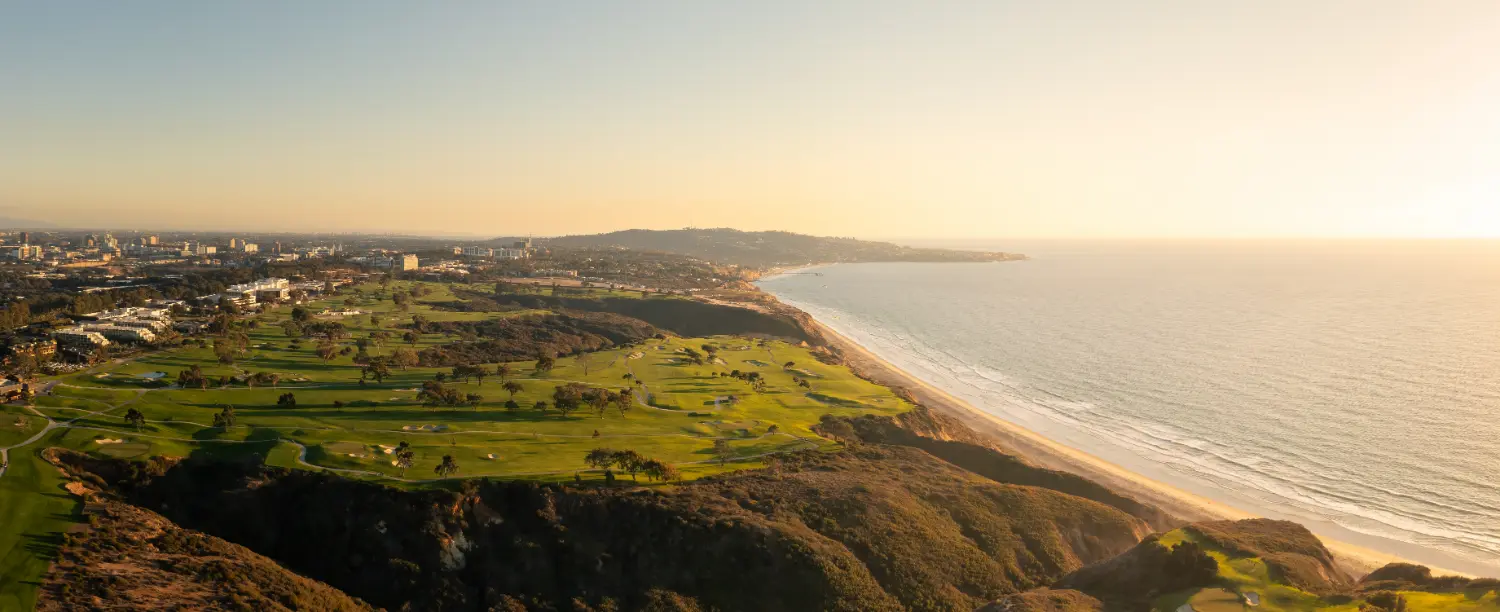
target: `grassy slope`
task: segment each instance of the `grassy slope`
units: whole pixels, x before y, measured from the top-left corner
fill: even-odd
[[[53,432],[38,445],[13,451],[10,456],[10,468],[0,480],[0,578],[0,610],[30,610],[34,605],[37,582],[45,571],[64,533],[80,520],[78,500],[62,490],[63,479],[55,469],[36,456],[37,449],[56,444],[62,432]]]
[[[1219,576],[1241,593],[1252,592],[1260,594],[1262,601],[1257,609],[1269,612],[1298,612],[1316,610],[1335,612],[1355,612],[1360,609],[1358,602],[1334,605],[1313,594],[1275,582],[1263,560],[1255,557],[1232,557],[1192,534],[1181,529],[1163,535],[1159,543],[1168,547],[1185,540],[1191,540],[1204,547],[1219,564]],[[1496,596],[1479,593],[1444,593],[1402,592],[1408,603],[1408,609],[1414,612],[1461,612],[1500,609]],[[1184,603],[1191,603],[1197,612],[1237,612],[1250,609],[1238,603],[1238,596],[1217,587],[1171,594],[1157,599],[1156,610],[1174,611]]]
[[[596,353],[587,374],[575,359],[562,359],[548,375],[534,375],[531,363],[510,363],[524,389],[515,398],[525,409],[508,412],[499,378],[459,385],[461,391],[486,397],[477,410],[422,407],[414,390],[442,369],[400,370],[381,384],[358,385],[359,371],[347,356],[323,362],[314,354],[315,341],[306,340],[295,351],[279,325],[290,317],[289,307],[259,316],[260,326],[251,333],[251,350],[233,366],[217,364],[211,348],[184,347],[61,377],[51,396],[38,397],[36,409],[70,426],[29,447],[12,452],[12,467],[0,485],[0,609],[29,609],[36,581],[52,553],[33,539],[66,530],[77,504],[61,493],[59,477],[34,455],[40,448],[59,446],[124,458],[190,454],[265,455],[269,464],[299,468],[297,442],[306,448],[306,461],[316,466],[373,473],[346,476],[392,478],[399,473],[373,445],[410,442],[417,452],[408,480],[432,479],[442,455],[453,455],[461,467],[459,477],[522,477],[546,480],[571,479],[584,468],[583,455],[595,447],[628,448],[678,465],[688,479],[758,465],[762,454],[831,444],[809,430],[823,414],[896,414],[910,407],[888,390],[859,379],[845,369],[818,363],[805,349],[779,342],[763,346],[738,338],[652,340],[637,360],[625,349]],[[550,401],[553,387],[573,380],[614,389],[626,386],[625,373],[641,378],[661,409],[635,405],[623,418],[612,408],[603,418],[583,409],[567,418],[530,409],[536,400]],[[379,315],[379,329],[365,315],[342,318],[356,339],[382,328],[393,334],[391,345],[371,352],[384,355],[400,345],[401,325],[417,313],[437,322],[537,314],[529,311],[498,314],[440,311],[421,305],[399,314],[390,300],[373,299],[379,287],[368,284],[357,308]],[[213,378],[241,370],[278,372],[283,382],[278,389],[177,390],[153,387],[141,374],[166,371],[170,378],[196,363]],[[678,364],[678,348],[698,348],[707,341],[722,345],[724,365],[696,366]],[[733,369],[761,372],[770,385],[759,395],[737,380],[713,376]],[[29,436],[13,426],[19,407],[6,407],[0,418],[0,444],[14,444]],[[228,432],[207,427],[223,405],[234,405],[239,425]],[[779,364],[790,361],[812,376],[813,394],[796,386]],[[735,456],[726,466],[715,462],[712,449],[717,438],[727,439]],[[150,423],[138,433],[122,422],[126,409],[141,409]],[[457,299],[443,285],[430,285],[435,292],[421,300],[435,302]],[[403,426],[448,425],[443,434],[404,432]],[[444,345],[456,339],[428,334],[414,348]],[[277,407],[276,398],[287,391],[297,395],[297,408]],[[743,398],[736,406],[714,400],[729,394]],[[33,415],[25,430],[33,433],[45,424]],[[312,307],[342,304],[344,295]]]

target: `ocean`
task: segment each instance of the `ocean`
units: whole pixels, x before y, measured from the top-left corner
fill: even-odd
[[[970,264],[887,263],[831,265],[764,279],[759,286],[920,378],[1004,419],[1152,478],[1257,514],[1299,521],[1323,535],[1458,571],[1500,576],[1500,241],[1278,241],[1002,242],[967,241],[921,245],[1018,251],[1034,258],[1023,262]]]

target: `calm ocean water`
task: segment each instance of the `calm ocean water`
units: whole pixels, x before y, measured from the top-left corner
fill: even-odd
[[[764,280],[761,286],[912,373],[1012,422],[1159,480],[1265,515],[1298,520],[1325,535],[1462,571],[1500,576],[1500,243],[1494,242],[1062,242],[954,243],[941,246],[1011,250],[1032,254],[1033,261],[996,264],[841,264]]]

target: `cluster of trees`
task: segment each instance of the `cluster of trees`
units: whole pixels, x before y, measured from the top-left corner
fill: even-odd
[[[638,343],[650,337],[656,331],[651,326],[634,319],[594,313],[516,317],[478,322],[455,322],[423,323],[419,331],[426,333],[438,332],[476,339],[425,349],[418,355],[424,367],[444,367],[453,365],[520,361],[536,358],[537,354],[551,358],[560,355],[575,355]]]
[[[296,407],[296,399],[293,393],[289,392],[278,396],[277,402],[277,406]]]
[[[177,380],[178,386],[184,389],[195,387],[202,389],[206,389],[209,383],[209,378],[205,375],[200,366],[194,364],[189,369],[180,371]]]
[[[471,406],[476,410],[483,401],[483,396],[476,394],[463,394],[454,387],[446,386],[437,381],[426,381],[417,396],[427,406],[447,406],[451,407],[466,405]]]
[[[573,412],[586,406],[594,410],[602,418],[610,407],[616,408],[623,419],[634,403],[634,397],[630,389],[622,389],[616,392],[605,389],[591,387],[581,383],[568,383],[554,388],[553,405],[562,416],[566,417]]]
[[[671,464],[652,458],[648,458],[633,450],[616,450],[605,448],[597,448],[590,451],[585,458],[585,463],[593,468],[604,470],[606,482],[614,482],[612,469],[617,468],[629,474],[635,481],[637,473],[643,473],[652,481],[672,482],[681,479],[680,471]]]
[[[741,380],[748,383],[755,392],[764,392],[767,384],[763,376],[758,372],[745,372],[735,369],[728,373],[716,372],[716,376],[733,378]]]
[[[26,301],[21,301],[0,310],[0,326],[7,330],[27,326],[31,321],[31,310],[29,305]]]
[[[235,412],[232,406],[226,405],[220,412],[214,415],[213,420],[213,427],[227,429],[232,428],[235,424]]]

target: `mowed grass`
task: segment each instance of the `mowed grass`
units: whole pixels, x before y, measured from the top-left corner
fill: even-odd
[[[348,355],[324,361],[315,354],[316,340],[302,339],[296,347],[280,326],[291,317],[289,306],[254,316],[249,349],[232,364],[218,364],[210,346],[191,345],[63,377],[51,396],[38,399],[38,409],[93,437],[80,441],[80,450],[130,457],[201,452],[206,445],[260,444],[272,464],[306,468],[296,457],[304,447],[306,464],[382,477],[401,475],[378,446],[406,442],[416,449],[416,461],[406,480],[435,479],[432,470],[445,454],[459,460],[461,476],[563,478],[585,468],[582,458],[592,448],[630,449],[681,466],[693,475],[760,465],[769,453],[834,445],[811,431],[823,414],[899,413],[911,407],[888,390],[853,376],[847,369],[818,362],[804,347],[732,337],[652,340],[641,346],[561,359],[549,373],[534,372],[534,362],[507,363],[524,389],[513,397],[522,408],[509,411],[499,377],[454,385],[463,393],[484,396],[477,408],[435,408],[423,406],[416,391],[444,368],[413,368],[361,385],[359,368]],[[388,354],[400,345],[419,350],[456,341],[456,337],[424,333],[412,344],[400,340],[414,314],[433,321],[532,316],[540,311],[494,313],[441,311],[429,304],[460,300],[445,284],[426,283],[429,292],[402,313],[387,296],[411,289],[413,283],[395,283],[385,289],[373,283],[343,290],[343,294],[309,305],[310,310],[355,308],[365,314],[337,316],[351,333],[346,346],[381,329],[392,336],[384,346],[371,346],[371,355]],[[614,390],[631,389],[640,401],[622,415],[613,407],[601,415],[585,409],[565,417],[554,411],[543,413],[531,408],[538,400],[551,404],[553,388],[572,381]],[[195,364],[213,379],[251,372],[274,372],[281,376],[276,388],[210,387],[205,390],[161,386]],[[760,393],[741,380],[720,376],[734,370],[759,372],[768,384]],[[704,351],[705,343],[718,347],[716,363],[688,364],[683,350]],[[235,408],[238,424],[228,432],[211,427],[215,415],[227,405]],[[122,422],[128,407],[143,411],[149,423],[138,432]],[[722,438],[732,452],[726,465],[715,465],[714,443]],[[296,396],[296,407],[277,405],[283,392]],[[597,293],[629,297],[641,294],[594,289]],[[812,389],[798,387],[795,378],[809,379]],[[146,377],[158,371],[167,375],[164,382]],[[440,426],[443,431],[415,430],[425,425]],[[124,441],[118,444],[97,444],[98,439]],[[487,292],[488,284],[468,287]]]
[[[0,610],[30,610],[37,580],[46,568],[60,534],[77,522],[78,502],[62,491],[63,478],[35,454],[52,445],[123,459],[175,456],[263,457],[268,464],[290,468],[341,470],[343,475],[405,487],[442,486],[433,470],[447,454],[461,466],[456,478],[481,477],[598,481],[603,475],[587,469],[582,458],[594,448],[629,449],[677,465],[686,480],[761,465],[772,453],[835,446],[810,430],[824,414],[895,414],[911,408],[891,391],[855,377],[845,368],[818,363],[807,349],[781,342],[761,342],[734,337],[652,340],[641,346],[560,359],[550,372],[534,372],[534,362],[508,363],[523,388],[513,399],[523,408],[509,411],[499,377],[456,385],[462,393],[482,395],[479,407],[441,408],[422,406],[416,391],[444,368],[413,368],[361,385],[359,368],[348,355],[324,361],[315,354],[316,340],[302,339],[296,348],[281,327],[292,310],[287,306],[245,318],[256,321],[247,351],[232,364],[219,364],[209,341],[104,364],[57,379],[51,395],[37,397],[35,409],[64,425],[34,444],[11,452],[11,468],[0,483]],[[372,283],[308,306],[310,310],[354,308],[367,314],[337,317],[352,334],[343,345],[382,329],[392,336],[387,345],[371,347],[371,355],[386,355],[402,345],[416,350],[455,342],[459,338],[425,333],[411,345],[400,339],[414,314],[432,321],[469,321],[545,314],[531,310],[500,313],[442,311],[428,304],[459,299],[443,284],[427,284],[431,292],[402,313],[387,296],[392,290],[409,290],[412,283],[396,283],[386,290]],[[628,388],[654,405],[635,404],[622,415],[613,406],[601,416],[585,408],[568,416],[532,409],[537,400],[551,404],[554,387],[570,382],[616,390]],[[250,372],[275,372],[282,378],[276,388],[175,389],[177,373],[197,365],[212,379]],[[0,418],[0,447],[21,442],[45,426],[45,420],[17,406],[5,406]],[[403,476],[382,448],[405,442],[414,447],[414,466]],[[722,363],[690,365],[681,351],[716,344]],[[743,381],[716,375],[734,370],[759,372],[768,383],[761,393]],[[214,414],[232,405],[238,422],[230,429],[212,427]],[[138,430],[122,419],[129,408],[140,410],[149,422]],[[732,455],[722,464],[713,449],[717,440],[726,441]],[[296,406],[277,405],[282,393],[294,394]],[[794,376],[811,380],[812,391],[795,385]],[[599,290],[600,294],[639,297],[640,293]],[[444,427],[442,432],[414,430],[425,425]],[[142,375],[158,372],[168,375],[159,381]],[[13,426],[22,414],[28,415],[22,427]]]
[[[1182,541],[1192,541],[1200,545],[1218,562],[1220,578],[1233,587],[1234,591],[1217,588],[1198,589],[1165,595],[1157,600],[1155,609],[1167,612],[1174,612],[1182,605],[1189,602],[1197,612],[1240,612],[1248,610],[1262,610],[1270,612],[1322,610],[1332,612],[1359,612],[1359,602],[1334,605],[1313,594],[1275,582],[1267,565],[1258,557],[1231,556],[1194,534],[1180,529],[1165,533],[1159,540],[1163,546],[1170,547]],[[1460,593],[1433,593],[1402,591],[1412,612],[1464,612],[1500,609],[1496,594],[1486,595],[1482,592]],[[1261,598],[1260,606],[1252,607],[1240,603],[1240,593],[1257,592]]]
[[[39,444],[10,452],[10,467],[0,479],[0,610],[31,610],[34,606],[38,582],[54,555],[66,532],[81,521],[80,501],[62,489],[65,480],[53,466],[47,464],[37,455],[38,449],[58,444],[63,432],[55,431],[47,435]]]

